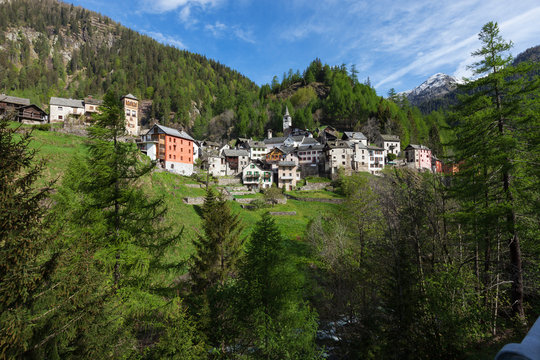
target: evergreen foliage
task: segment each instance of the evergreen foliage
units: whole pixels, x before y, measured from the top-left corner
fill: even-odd
[[[10,126],[9,116],[0,117],[0,323],[0,358],[20,358],[36,344],[32,340],[36,321],[34,309],[40,293],[45,290],[50,277],[56,266],[56,254],[48,252],[53,239],[44,236],[44,216],[47,209],[45,205],[50,189],[49,187],[38,189],[35,184],[45,166],[42,162],[35,162],[36,151],[29,148],[31,134]]]
[[[539,82],[538,77],[532,79],[528,76],[531,72],[532,65],[523,63],[515,67],[510,66],[512,58],[507,54],[513,43],[502,40],[497,24],[489,21],[478,35],[483,46],[471,55],[481,58],[473,66],[474,72],[483,77],[464,86],[470,95],[463,96],[456,115],[461,120],[456,129],[456,140],[454,144],[456,160],[460,165],[459,175],[453,189],[463,204],[458,220],[465,224],[474,247],[483,253],[483,259],[475,259],[483,264],[479,280],[483,285],[486,306],[492,310],[494,322],[502,300],[498,292],[506,289],[498,284],[506,277],[511,284],[508,294],[513,313],[523,322],[525,317],[523,308],[524,294],[522,256],[521,243],[531,240],[526,223],[537,217],[531,213],[532,208],[525,204],[524,198],[535,197],[530,181],[538,184],[530,165],[538,155],[533,140],[530,147],[528,140],[538,136],[538,116]],[[503,271],[500,262],[503,257],[508,258],[508,271]]]
[[[245,259],[242,265],[240,278],[241,284],[241,301],[237,310],[244,330],[241,335],[240,346],[246,353],[250,353],[250,358],[261,359],[308,359],[317,358],[318,354],[314,341],[317,327],[316,314],[302,299],[303,280],[287,252],[283,239],[270,214],[266,212],[255,226],[248,244]]]

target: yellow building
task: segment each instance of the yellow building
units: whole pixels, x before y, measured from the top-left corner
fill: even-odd
[[[135,136],[138,136],[139,132],[139,101],[133,94],[129,94],[122,97],[122,103],[124,107],[125,117],[125,126],[127,134]]]

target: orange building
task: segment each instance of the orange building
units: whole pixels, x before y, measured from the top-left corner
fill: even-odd
[[[147,155],[153,160],[158,161],[163,167],[169,171],[183,175],[191,175],[193,172],[193,149],[194,139],[185,132],[174,129],[161,125],[155,124],[143,137],[143,143],[146,144],[145,150]]]

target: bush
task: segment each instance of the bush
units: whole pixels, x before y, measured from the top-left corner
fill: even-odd
[[[42,131],[50,131],[51,127],[51,125],[49,124],[37,124],[39,125],[34,125],[33,128],[34,129]]]
[[[396,155],[392,153],[388,153],[387,156],[388,161],[392,161],[396,159],[397,157]]]

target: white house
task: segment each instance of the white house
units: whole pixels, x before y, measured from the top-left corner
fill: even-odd
[[[369,172],[370,154],[367,146],[363,142],[359,142],[354,144],[354,151],[352,165],[353,170],[360,172]]]
[[[394,154],[397,156],[400,154],[400,139],[398,135],[381,134],[376,141],[376,145],[384,149],[385,155],[386,158],[389,153]]]
[[[300,180],[300,173],[298,170],[298,165],[293,161],[281,161],[277,163],[278,169],[278,188],[284,188],[289,191],[296,187],[296,183]]]
[[[246,150],[248,150],[249,154],[249,158],[252,160],[263,160],[268,150],[265,143],[263,141],[259,141],[249,140],[246,144]]]
[[[258,165],[253,161],[243,168],[242,173],[242,181],[244,185],[251,189],[265,189],[271,187],[273,180],[272,171],[268,170],[265,170]]]
[[[367,141],[367,137],[361,132],[347,132],[347,131],[343,133],[342,140],[348,141],[354,144],[359,143],[361,143],[366,146],[368,145]]]
[[[226,174],[226,167],[225,158],[222,156],[221,156],[213,154],[207,156],[208,167],[208,171],[212,176],[216,177],[225,176]]]
[[[384,168],[385,158],[385,153],[383,148],[376,147],[372,146],[368,146],[367,149],[369,154],[369,158],[368,169],[370,173],[375,175],[379,173]]]
[[[56,97],[51,97],[49,105],[50,105],[50,123],[64,122],[68,116],[79,116],[84,115],[85,111],[84,105],[82,100],[60,98]]]

